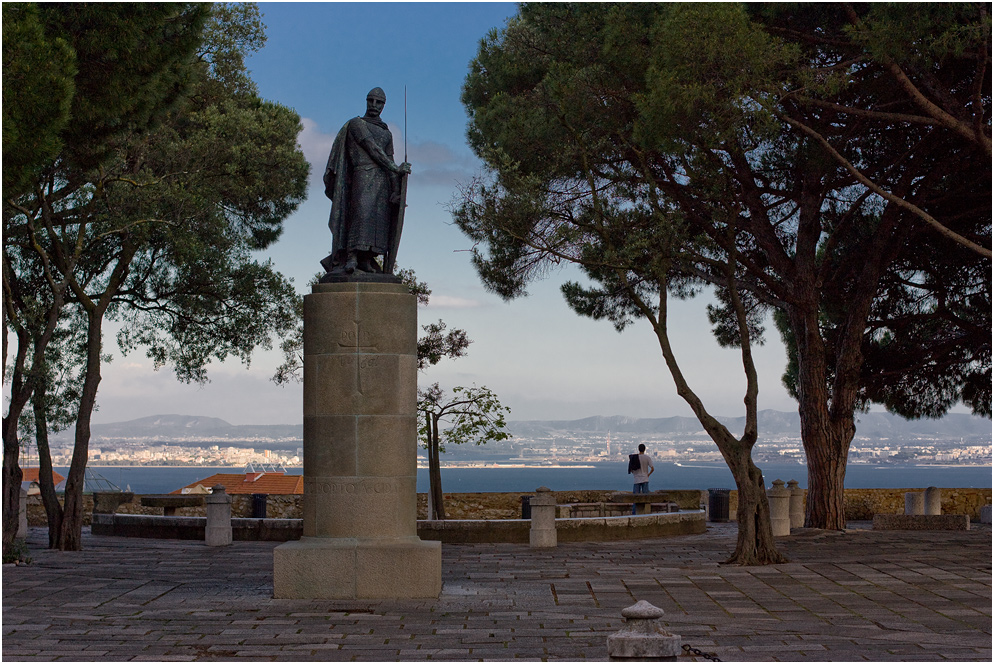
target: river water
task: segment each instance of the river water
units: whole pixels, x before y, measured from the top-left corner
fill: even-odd
[[[441,468],[442,486],[445,492],[531,492],[542,485],[557,490],[604,489],[630,491],[632,485],[626,464],[610,463],[555,467]],[[845,484],[847,488],[924,488],[930,486],[945,488],[992,488],[992,470],[990,466],[934,466],[849,464]],[[91,470],[124,490],[128,487],[137,494],[167,493],[217,473],[242,473],[244,468],[188,467],[155,467],[89,466]],[[678,464],[655,462],[655,471],[650,481],[650,490],[682,489],[735,488],[731,474],[723,463]],[[761,464],[767,486],[776,479],[797,480],[802,488],[806,487],[806,467],[798,464],[772,464]],[[428,489],[427,469],[417,469],[417,490],[422,493]],[[288,474],[302,474],[302,468],[287,468]],[[67,468],[56,468],[65,476]]]

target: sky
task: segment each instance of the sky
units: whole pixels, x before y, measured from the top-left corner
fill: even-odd
[[[421,325],[443,319],[450,328],[464,328],[473,342],[466,357],[442,362],[419,375],[420,384],[487,385],[511,411],[510,420],[574,419],[595,415],[646,417],[693,416],[688,406],[677,395],[650,326],[641,321],[619,334],[609,322],[580,318],[567,307],[558,289],[563,282],[580,277],[574,269],[555,272],[529,288],[529,296],[507,303],[484,289],[470,261],[471,242],[452,224],[449,206],[481,166],[466,144],[467,115],[460,101],[461,86],[481,40],[492,29],[501,29],[517,9],[511,3],[260,3],[268,41],[247,63],[262,97],[295,109],[304,124],[298,140],[312,168],[308,198],[287,221],[280,241],[264,253],[303,293],[332,245],[327,223],[331,203],[324,197],[321,177],[334,136],[347,119],[364,113],[366,92],[380,86],[388,98],[382,116],[393,132],[397,161],[406,157],[413,167],[398,265],[410,268],[434,291],[429,306],[418,309]],[[282,357],[275,351],[257,353],[248,369],[238,362],[211,365],[207,386],[180,384],[169,369],[153,371],[151,361],[138,352],[122,357],[109,336],[104,345],[116,358],[104,368],[94,423],[114,422],[167,413],[219,417],[233,424],[285,424],[302,422],[302,386],[278,387],[269,380]],[[711,337],[704,297],[670,304],[671,341],[686,377],[714,415],[742,416],[745,381],[738,351],[720,348]],[[786,354],[771,324],[763,346],[754,349],[760,380],[759,409],[796,410],[796,404],[780,384]]]

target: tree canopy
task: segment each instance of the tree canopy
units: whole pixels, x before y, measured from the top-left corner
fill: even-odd
[[[634,317],[660,317],[661,304],[645,307],[646,295],[664,288],[685,296],[710,283],[719,289],[712,316],[720,342],[738,345],[747,329],[759,334],[765,310],[775,310],[793,359],[787,378],[797,396],[809,465],[808,526],[843,528],[842,481],[856,410],[873,399],[909,415],[938,414],[960,399],[989,413],[990,339],[990,82],[988,9],[975,4],[949,11],[918,5],[887,6],[687,4],[525,4],[504,30],[494,30],[484,39],[464,85],[471,146],[486,164],[485,176],[467,187],[454,215],[458,225],[477,243],[474,259],[483,283],[506,298],[524,294],[528,282],[565,260],[582,265],[592,283],[565,285],[566,300],[580,314],[609,318],[621,327]],[[912,33],[925,47],[900,49],[886,39]],[[742,298],[744,325],[732,318],[734,291]],[[943,332],[941,348],[931,348],[936,329]],[[921,392],[921,381],[941,387]]]
[[[4,286],[13,296],[7,322],[16,331],[38,325],[55,330],[60,322],[74,320],[86,333],[82,385],[75,409],[76,443],[66,489],[65,517],[57,547],[78,549],[82,482],[89,436],[89,423],[99,383],[104,319],[121,320],[120,345],[125,352],[143,347],[157,367],[171,365],[181,380],[205,381],[208,362],[234,356],[248,363],[253,350],[290,331],[294,322],[294,292],[290,282],[254,254],[279,239],[283,221],[305,197],[308,165],[295,141],[302,125],[291,109],[259,98],[243,65],[246,52],[264,44],[263,28],[255,5],[215,5],[210,7],[178,5],[74,5],[49,14],[48,30],[72,40],[86,78],[99,78],[96,62],[107,62],[108,86],[76,80],[73,120],[61,134],[62,152],[38,176],[27,194],[5,200]],[[15,305],[29,302],[26,289],[32,280],[45,285],[51,295],[46,317],[29,317]],[[35,368],[44,367],[45,343],[35,343]],[[16,435],[5,417],[4,442]],[[30,333],[24,338],[45,342],[45,334]]]
[[[60,134],[68,123],[76,72],[75,53],[64,38],[47,38],[36,5],[24,3],[3,3],[3,188],[6,195],[23,192],[40,169],[57,155],[61,144]]]

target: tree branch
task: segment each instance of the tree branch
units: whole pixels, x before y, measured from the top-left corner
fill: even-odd
[[[861,183],[883,198],[897,206],[912,213],[921,219],[943,236],[950,240],[970,249],[987,258],[992,258],[992,251],[979,245],[951,230],[926,212],[908,201],[885,190],[867,177],[854,166],[844,157],[817,131],[779,111],[775,111],[779,117],[792,126],[798,129],[816,141],[839,163]]]

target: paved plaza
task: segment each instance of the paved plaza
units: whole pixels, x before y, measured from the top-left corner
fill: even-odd
[[[45,550],[46,530],[30,529],[31,565],[3,567],[2,657],[6,661],[356,660],[360,661],[481,660],[607,660],[606,638],[623,624],[620,610],[643,599],[665,610],[664,624],[687,644],[728,661],[991,661],[991,529],[985,524],[966,532],[872,531],[865,522],[845,532],[804,531],[779,541],[791,562],[776,566],[740,567],[720,564],[734,548],[735,524],[709,524],[707,534],[627,542],[565,544],[544,551],[517,544],[443,545],[443,594],[435,601],[308,601],[272,599],[272,542],[236,542],[231,547],[209,548],[197,542],[84,536],[84,552],[64,553]]]

